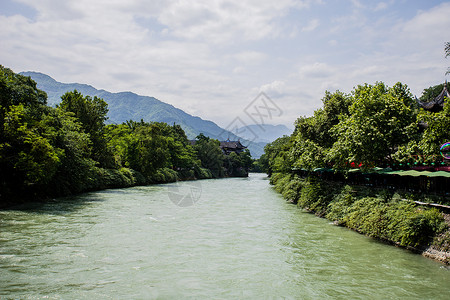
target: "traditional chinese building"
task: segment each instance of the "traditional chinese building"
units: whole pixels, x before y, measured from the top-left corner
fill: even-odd
[[[237,141],[232,141],[228,140],[226,141],[221,141],[220,143],[220,147],[225,155],[228,155],[233,152],[237,153],[241,153],[243,151],[248,147],[243,146],[239,140]]]
[[[438,112],[443,110],[444,103],[446,97],[450,99],[450,94],[447,87],[447,80],[444,85],[443,89],[440,94],[430,101],[426,102],[418,101],[419,106],[428,111],[434,112]]]

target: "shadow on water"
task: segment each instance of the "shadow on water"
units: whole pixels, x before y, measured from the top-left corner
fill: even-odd
[[[38,214],[52,214],[59,215],[73,212],[84,208],[94,202],[105,201],[106,197],[102,196],[102,194],[126,194],[126,191],[116,190],[107,190],[99,192],[90,192],[81,194],[62,197],[40,201],[33,201],[2,209],[2,211],[19,211]]]
[[[30,213],[41,214],[62,215],[78,211],[96,203],[107,201],[112,196],[118,196],[122,195],[126,198],[131,192],[144,194],[162,188],[161,185],[150,185],[148,186],[138,186],[126,188],[114,189],[108,189],[83,193],[79,194],[37,201],[32,201],[4,208],[0,209],[0,211],[18,211]]]

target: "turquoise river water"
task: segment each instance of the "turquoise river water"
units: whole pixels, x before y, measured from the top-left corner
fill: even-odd
[[[439,263],[408,251],[381,243],[307,213],[286,202],[273,190],[264,174],[251,174],[250,178],[236,178],[187,182],[95,192],[16,209],[0,211],[0,299],[246,299],[450,299],[450,270]]]

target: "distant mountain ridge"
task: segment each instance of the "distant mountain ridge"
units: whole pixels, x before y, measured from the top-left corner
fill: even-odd
[[[258,143],[262,142],[263,143],[268,143],[272,142],[278,138],[287,135],[291,135],[293,131],[284,125],[257,124],[252,124],[254,125],[249,125],[244,127],[238,128],[235,132],[241,137],[248,140],[251,140]]]
[[[22,72],[21,75],[28,76],[36,82],[38,88],[46,92],[48,96],[48,105],[54,106],[61,101],[60,97],[66,92],[76,90],[86,96],[88,95],[92,97],[96,96],[105,100],[108,104],[109,109],[107,122],[111,123],[120,124],[129,120],[139,121],[142,119],[147,122],[164,122],[168,124],[179,124],[184,130],[189,139],[193,139],[201,133],[212,138],[222,140],[229,138],[231,140],[241,140],[242,144],[247,145],[253,158],[259,158],[264,152],[265,142],[258,142],[240,137],[220,127],[212,121],[204,120],[199,117],[188,114],[182,110],[161,101],[153,97],[145,96],[141,96],[131,92],[125,92],[113,93],[103,90],[99,90],[87,84],[71,83],[62,83],[45,74],[37,72]]]

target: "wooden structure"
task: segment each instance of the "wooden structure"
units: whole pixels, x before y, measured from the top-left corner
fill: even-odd
[[[446,98],[450,99],[450,94],[447,87],[447,80],[444,85],[443,89],[440,94],[430,101],[426,102],[423,102],[419,100],[418,101],[419,106],[428,111],[434,112],[438,112],[443,110],[444,103]]]
[[[232,141],[228,140],[226,141],[221,141],[220,143],[220,147],[225,155],[229,155],[230,153],[234,152],[238,154],[244,151],[247,147],[243,146],[239,140],[237,141]]]

